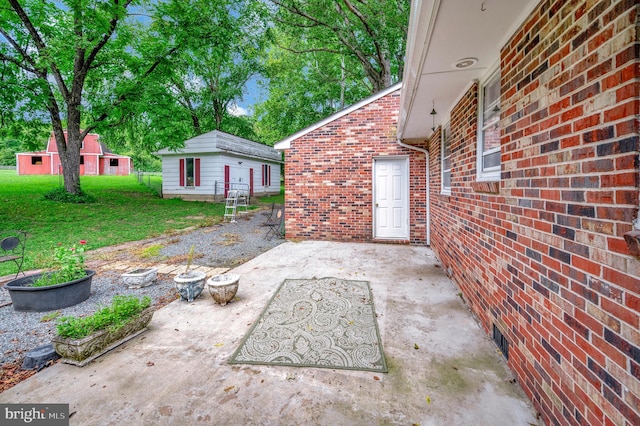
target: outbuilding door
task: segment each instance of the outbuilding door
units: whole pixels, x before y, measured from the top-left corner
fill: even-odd
[[[408,158],[379,158],[374,160],[374,238],[383,239],[405,240],[409,239],[409,209]]]

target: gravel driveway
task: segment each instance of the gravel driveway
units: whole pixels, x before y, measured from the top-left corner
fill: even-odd
[[[193,263],[202,266],[231,268],[243,263],[280,244],[285,240],[275,238],[268,240],[264,238],[267,229],[262,224],[267,218],[259,211],[239,217],[235,223],[223,223],[181,234],[161,237],[150,240],[126,244],[122,246],[102,249],[87,253],[88,259],[103,259],[88,262],[88,266],[96,265],[97,272],[93,279],[90,299],[77,305],[52,312],[16,312],[11,305],[9,294],[4,288],[0,288],[0,365],[20,361],[25,353],[37,347],[50,343],[50,339],[55,333],[55,318],[68,315],[79,316],[93,313],[101,306],[108,304],[114,295],[131,294],[142,296],[149,295],[156,306],[162,306],[178,297],[171,277],[160,274],[155,284],[139,289],[129,289],[121,282],[121,271],[109,270],[109,262],[104,260],[115,261],[125,259],[130,262],[149,265],[155,262],[182,264],[186,264],[186,258],[191,246],[195,246]],[[158,254],[141,258],[137,257],[145,248],[151,246],[161,247]]]

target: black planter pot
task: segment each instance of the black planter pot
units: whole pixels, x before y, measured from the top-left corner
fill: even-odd
[[[41,312],[54,310],[64,308],[75,305],[89,298],[90,294],[92,278],[95,273],[93,270],[85,270],[86,276],[76,280],[51,286],[37,287],[29,287],[33,282],[39,278],[42,274],[36,274],[13,280],[8,282],[5,287],[9,292],[15,311]]]

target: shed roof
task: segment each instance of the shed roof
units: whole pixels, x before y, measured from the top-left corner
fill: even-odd
[[[402,81],[394,85],[390,86],[379,92],[334,114],[310,126],[301,130],[286,138],[278,142],[274,146],[275,149],[280,150],[289,149],[291,141],[301,137],[321,127],[369,104],[397,90],[401,89],[402,85]]]
[[[183,148],[175,150],[164,148],[157,152],[158,155],[173,155],[194,154],[217,153],[228,153],[253,158],[263,159],[277,162],[281,162],[281,154],[272,147],[220,131],[215,130],[210,132],[199,135],[185,141]]]

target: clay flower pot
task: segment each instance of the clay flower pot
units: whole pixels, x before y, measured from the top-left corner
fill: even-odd
[[[209,292],[214,300],[216,302],[223,306],[232,300],[235,296],[238,289],[240,276],[236,274],[223,274],[210,278],[207,282]]]

